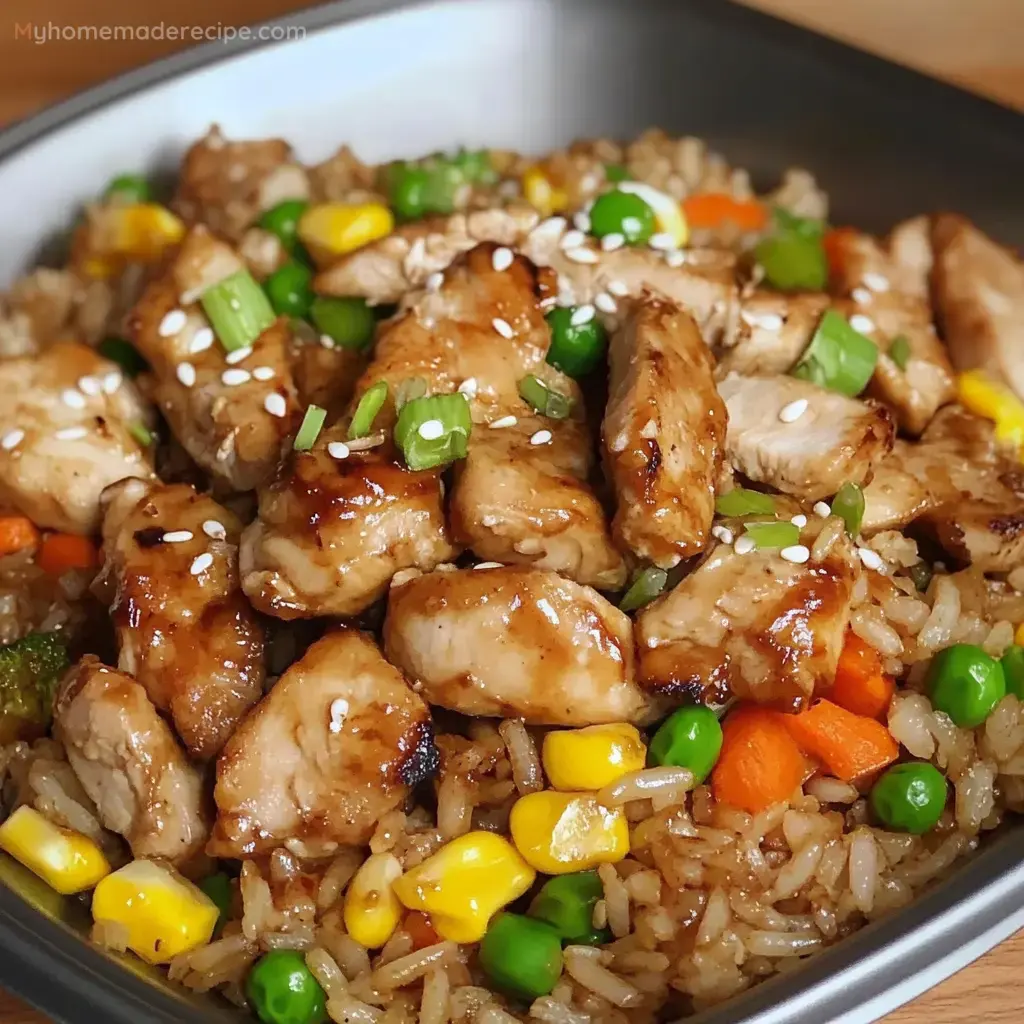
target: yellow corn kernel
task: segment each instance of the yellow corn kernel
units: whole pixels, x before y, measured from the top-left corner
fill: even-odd
[[[109,250],[104,245],[104,251],[138,262],[154,262],[160,260],[167,250],[181,241],[185,233],[185,227],[182,221],[169,210],[159,204],[149,203],[138,203],[119,206],[110,206],[104,210],[103,216],[110,219],[112,229],[109,238]]]
[[[551,785],[557,790],[597,790],[615,781],[628,772],[643,769],[646,759],[646,747],[638,730],[630,724],[618,723],[607,725],[597,725],[579,729],[551,731],[544,738],[542,752],[543,765]]]
[[[542,216],[546,217],[562,210],[566,207],[568,200],[565,192],[554,185],[540,167],[534,166],[527,169],[523,174],[522,180],[523,192],[526,199]]]
[[[326,203],[312,206],[305,211],[299,221],[297,230],[300,238],[314,256],[321,261],[337,257],[353,251],[390,234],[394,227],[393,215],[388,207],[380,203],[347,204],[339,203]]]
[[[959,375],[957,383],[959,401],[972,413],[998,422],[1005,419],[1024,420],[1024,405],[1008,387],[992,378],[982,370],[971,370]]]
[[[120,925],[127,930],[127,947],[150,964],[166,963],[178,955],[209,942],[219,915],[218,907],[197,887],[169,867],[153,861],[135,860],[103,879],[93,893],[92,912],[95,921]]]
[[[590,869],[602,863],[616,863],[629,853],[629,832],[626,818],[621,808],[607,808],[599,803],[593,794],[543,791],[522,796],[513,806],[510,816],[510,829],[515,846],[528,864],[542,873],[555,875]]]
[[[110,866],[100,847],[91,838],[54,824],[33,808],[23,804],[0,827],[0,848],[5,851],[48,883],[54,890],[63,895],[77,893],[92,887],[111,871]]]
[[[343,914],[346,930],[351,937],[368,949],[379,949],[387,942],[399,924],[403,911],[402,906],[391,885],[402,875],[402,865],[393,853],[384,852],[371,855],[361,866],[352,880],[345,895]]]
[[[1024,621],[1017,628],[1015,632],[1015,643],[1020,646],[1024,646]]]
[[[407,908],[429,914],[432,926],[443,938],[459,943],[471,943],[482,939],[492,916],[503,907],[525,893],[534,881],[535,873],[506,839],[491,832],[473,831],[452,841],[422,863],[408,871],[394,883],[393,888],[399,899]]]

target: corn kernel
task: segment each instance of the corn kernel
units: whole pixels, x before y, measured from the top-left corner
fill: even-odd
[[[482,938],[494,913],[526,892],[534,881],[535,874],[506,839],[491,832],[473,831],[452,841],[422,863],[408,871],[394,883],[393,888],[400,901],[408,908],[429,914],[432,926],[443,938],[459,943],[477,942]]]
[[[522,796],[513,806],[510,817],[510,829],[516,848],[530,866],[545,874],[562,874],[590,869],[602,863],[616,863],[629,853],[629,833],[627,821],[621,808],[607,808],[599,803],[593,794],[544,791]]]
[[[402,864],[392,853],[384,852],[371,855],[357,871],[346,892],[343,913],[346,930],[352,938],[368,949],[377,949],[385,944],[398,926],[403,912],[402,906],[391,885],[402,875]]]
[[[1003,384],[994,380],[981,370],[970,370],[958,376],[958,399],[971,413],[996,421],[1009,418],[1024,419],[1024,405],[1010,389]]]
[[[1014,642],[1020,646],[1024,646],[1024,621],[1016,628]]]
[[[523,174],[522,180],[523,192],[526,199],[542,216],[546,217],[562,210],[566,207],[568,201],[565,191],[555,187],[541,168],[534,166],[527,169]]]
[[[323,263],[353,251],[390,234],[394,227],[393,215],[388,207],[380,203],[349,204],[337,203],[325,203],[312,206],[304,212],[298,223],[298,235],[318,262]]]
[[[54,824],[33,808],[23,804],[0,827],[0,847],[5,851],[48,883],[54,890],[63,895],[77,893],[92,887],[111,871],[110,866],[100,847],[89,837]]]
[[[179,243],[185,235],[185,227],[182,221],[165,207],[150,202],[108,207],[103,214],[111,219],[112,229],[109,252],[138,262],[155,262],[162,258],[167,249]]]
[[[551,785],[557,790],[597,790],[615,781],[627,772],[643,769],[646,759],[646,747],[637,729],[630,724],[597,725],[573,730],[558,730],[550,732],[544,737],[542,752],[543,765]]]
[[[92,903],[94,921],[122,925],[127,931],[127,947],[151,965],[165,963],[182,953],[209,942],[219,915],[218,906],[197,887],[172,869],[154,861],[135,860],[103,879],[95,890]]]

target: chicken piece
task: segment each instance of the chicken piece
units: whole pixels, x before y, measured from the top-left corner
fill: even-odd
[[[336,346],[327,347],[315,339],[301,341],[297,338],[292,348],[291,363],[295,384],[301,404],[306,407],[314,403],[327,411],[327,423],[335,422],[350,405],[358,381],[368,362],[363,351]]]
[[[891,450],[894,440],[894,425],[887,409],[875,403],[849,398],[794,377],[745,377],[733,374],[718,385],[728,413],[727,454],[735,470],[752,480],[810,502],[835,494],[845,482],[863,484],[870,479],[875,465]],[[780,415],[787,409],[786,420]]]
[[[939,320],[953,365],[959,372],[980,368],[1010,386],[1020,398],[1024,399],[1024,263],[992,240],[962,217],[945,213],[934,220],[932,237],[936,252],[933,273],[934,296]]]
[[[633,682],[633,633],[629,618],[594,591],[547,570],[505,567],[436,572],[414,578],[392,587],[384,629],[385,654],[411,678],[426,701],[471,716],[522,717],[528,724],[578,726],[614,722],[646,722],[657,716],[654,707]]]
[[[133,385],[124,379],[118,367],[82,344],[68,342],[55,344],[39,356],[0,361],[0,484],[0,504],[16,508],[42,527],[83,534],[95,532],[100,522],[99,496],[107,485],[128,477],[151,478],[153,473],[148,453],[132,433],[152,423],[151,414]]]
[[[65,678],[55,700],[55,734],[64,746],[72,768],[91,800],[96,804],[102,826],[125,837],[135,858],[161,858],[179,864],[201,850],[210,830],[201,774],[187,759],[170,728],[147,697],[144,687],[123,673],[102,665],[96,658],[87,655]]]
[[[264,631],[255,613],[241,592],[237,563],[237,548],[241,525],[233,513],[184,484],[154,485],[132,479],[109,488],[104,494],[106,510],[103,531],[106,563],[94,590],[108,593],[119,646],[118,667],[143,685],[156,708],[169,714],[180,737],[193,758],[214,758],[247,709],[262,696]]]
[[[343,145],[328,158],[308,170],[313,202],[364,202],[372,198],[387,204],[386,198],[375,192],[377,181],[377,168],[362,162],[347,145]]]
[[[882,530],[901,529],[917,519],[925,512],[954,496],[947,468],[931,456],[923,443],[896,439],[891,453],[877,464],[871,481],[864,489],[865,509],[860,531],[867,537]]]
[[[837,304],[856,329],[875,341],[881,353],[867,393],[892,407],[900,429],[918,436],[941,406],[954,400],[956,391],[948,356],[933,327],[929,293],[929,276],[933,260],[927,219],[922,217],[898,224],[884,245],[867,235],[851,230],[837,231],[832,288],[844,300]],[[903,370],[887,353],[897,337],[906,338],[910,355]]]
[[[733,695],[795,712],[820,690],[831,685],[851,612],[853,588],[859,571],[849,539],[843,534],[834,542],[823,562],[795,564],[782,558],[778,550],[760,550],[740,555],[729,545],[716,545],[696,571],[640,612],[636,622],[639,684],[654,695],[718,704]]]
[[[280,138],[229,142],[217,126],[213,125],[203,138],[194,143],[186,153],[178,180],[178,191],[172,203],[173,209],[190,224],[203,223],[217,234],[236,242],[261,213],[287,199],[308,199],[310,192],[309,180],[304,168],[293,159],[290,145]]]
[[[218,761],[214,796],[219,814],[207,852],[213,856],[238,858],[252,856],[296,840],[325,854],[340,845],[364,845],[382,817],[403,803],[413,787],[433,775],[439,766],[429,710],[396,669],[386,662],[371,637],[353,630],[336,630],[312,645],[300,660],[291,666],[229,740]]]
[[[693,319],[675,305],[653,299],[637,304],[611,342],[609,397],[602,430],[605,460],[616,494],[617,510],[612,529],[617,539],[640,559],[668,569],[705,548],[714,514],[715,486],[721,470],[726,434],[726,409],[712,378],[712,359]]]
[[[290,446],[302,418],[292,378],[290,358],[291,334],[287,321],[280,317],[257,338],[249,351],[239,350],[229,355],[214,337],[196,300],[205,289],[244,267],[233,250],[200,227],[191,231],[167,274],[147,287],[132,316],[130,325],[134,343],[151,365],[155,380],[154,397],[180,443],[197,464],[236,491],[252,490],[270,479]]]

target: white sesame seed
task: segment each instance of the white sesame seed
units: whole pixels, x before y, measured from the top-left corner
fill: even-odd
[[[476,570],[483,570],[487,569],[500,568],[504,567],[502,563],[494,561],[484,561],[476,564],[473,568]]]
[[[537,239],[554,241],[564,232],[567,226],[567,221],[565,217],[559,216],[554,216],[544,220],[537,225],[530,234],[531,239]]]
[[[753,327],[758,327],[770,331],[778,331],[783,327],[784,322],[781,316],[775,313],[765,313],[761,314],[751,311],[745,310],[741,312],[741,319],[747,324]]]
[[[251,345],[228,352],[225,356],[225,362],[229,365],[234,365],[243,361],[251,355],[253,351]]]
[[[875,292],[883,293],[889,291],[890,287],[890,282],[883,275],[873,272],[866,272],[862,278],[863,284],[868,288]]]
[[[755,550],[756,544],[752,537],[742,536],[735,541],[734,550],[738,555],[745,555]]]
[[[350,453],[350,449],[344,442],[338,441],[331,441],[327,447],[328,453],[332,458],[340,460],[346,459]]]
[[[627,284],[620,280],[612,280],[607,282],[606,289],[610,294],[616,297],[626,297],[629,293],[629,288]]]
[[[565,253],[566,258],[575,263],[584,264],[595,264],[599,262],[598,254],[591,250],[583,247],[567,250]]]
[[[438,419],[430,419],[423,422],[418,428],[418,433],[421,438],[430,441],[438,439],[444,435],[445,431],[443,422]]]
[[[802,529],[807,525],[808,520],[806,516],[802,514],[798,514],[791,517],[790,522]]]
[[[566,250],[582,246],[586,240],[585,234],[579,230],[570,230],[564,234],[559,244],[561,249]]]
[[[287,409],[287,405],[284,396],[277,392],[273,392],[267,395],[263,403],[265,411],[269,414],[278,418],[282,418],[286,415]]]
[[[185,543],[191,541],[194,535],[190,530],[178,530],[165,532],[162,537],[163,542],[172,544],[177,543]]]
[[[198,329],[195,333],[189,345],[189,352],[192,354],[198,354],[210,348],[215,340],[215,336],[213,330],[209,327],[204,326]]]
[[[816,515],[822,518],[828,518],[831,514],[831,509],[829,505],[823,501],[818,501],[813,506],[813,510]]]
[[[658,425],[654,419],[648,419],[640,431],[640,435],[645,439],[651,440],[656,438],[658,435]]]
[[[185,326],[187,322],[187,317],[184,311],[178,309],[174,309],[165,314],[158,327],[158,335],[161,337],[170,337],[179,333]]]
[[[349,710],[349,702],[343,698],[337,698],[330,703],[330,719],[329,730],[333,733],[341,733],[345,718]]]
[[[478,390],[478,383],[476,377],[470,377],[462,381],[458,388],[458,392],[469,398],[476,397]]]
[[[668,251],[676,248],[675,240],[672,235],[665,233],[655,233],[649,240],[648,244],[650,248],[662,251]]]
[[[665,261],[668,266],[672,268],[679,268],[685,263],[686,259],[685,253],[677,249],[673,249],[665,253]]]
[[[103,391],[108,395],[113,395],[120,388],[123,381],[122,375],[116,371],[110,371],[104,375],[102,382]]]
[[[611,233],[602,237],[600,244],[603,251],[608,252],[614,251],[622,247],[625,243],[624,235],[620,233]]]
[[[333,349],[335,346],[334,341],[328,334],[322,334],[319,339],[319,342],[322,347],[326,349]]]
[[[492,326],[497,333],[507,339],[511,339],[515,336],[515,332],[508,322],[501,318],[494,318],[492,321]]]
[[[226,539],[226,529],[223,524],[216,520],[205,520],[202,526],[203,532],[212,539],[221,540]]]
[[[204,552],[194,558],[190,567],[190,575],[197,576],[210,568],[213,563],[213,555],[208,552]]]
[[[851,294],[853,301],[859,304],[866,304],[871,302],[873,298],[872,293],[865,288],[859,287],[854,289]]]
[[[711,528],[711,534],[720,541],[725,544],[732,544],[734,540],[734,533],[728,528],[721,525],[716,525]]]
[[[176,376],[179,382],[187,388],[191,388],[196,382],[196,372],[194,367],[190,363],[184,362],[177,365],[176,370]]]
[[[572,314],[570,318],[570,322],[571,326],[576,327],[582,326],[591,322],[595,316],[595,307],[590,304],[585,304],[578,307]]]
[[[508,269],[512,264],[514,260],[514,255],[510,249],[506,247],[500,247],[495,249],[492,255],[492,266],[495,271],[502,272]]]
[[[82,376],[77,383],[78,389],[86,395],[94,398],[102,393],[102,383],[98,378],[90,376]]]
[[[507,415],[489,423],[490,429],[502,429],[515,426],[517,422],[517,417],[513,415]]]
[[[540,429],[531,436],[530,441],[531,445],[537,446],[546,444],[551,442],[553,436],[551,431],[546,429]]]
[[[253,378],[258,381],[265,382],[274,378],[275,372],[273,368],[268,366],[260,366],[253,369],[252,374]]]
[[[591,229],[591,217],[585,212],[581,211],[576,214],[573,219],[574,226],[579,230],[585,233],[589,232]]]
[[[0,447],[7,451],[13,450],[24,438],[25,434],[23,430],[19,429],[15,429],[5,433],[0,441]]]
[[[635,237],[640,234],[643,229],[643,225],[639,219],[631,216],[626,216],[622,221],[623,232]]]
[[[226,369],[221,375],[221,382],[226,386],[237,386],[248,382],[251,378],[251,373],[243,368]]]
[[[810,404],[806,398],[801,398],[788,404],[781,409],[778,415],[779,420],[785,423],[793,423],[802,417]]]
[[[810,556],[810,551],[806,545],[798,544],[781,549],[780,556],[788,562],[796,564],[803,564],[807,562]]]
[[[606,314],[613,314],[617,312],[618,306],[614,298],[606,292],[599,292],[594,299],[594,304],[597,309]]]
[[[235,298],[231,298],[229,301],[229,307],[233,310],[237,312],[241,309],[241,304],[239,299]]]
[[[61,396],[64,404],[74,409],[83,409],[86,405],[85,397],[78,391],[74,389],[64,389]]]
[[[87,431],[84,427],[78,426],[73,426],[56,431],[55,436],[58,440],[78,440],[86,437]]]
[[[876,571],[881,569],[883,564],[882,558],[874,551],[868,548],[860,547],[856,551],[861,562],[867,569]]]
[[[855,314],[850,319],[850,326],[860,333],[869,334],[875,330],[875,323],[871,318],[862,314]]]

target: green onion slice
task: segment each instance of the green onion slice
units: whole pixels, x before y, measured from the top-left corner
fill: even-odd
[[[425,396],[427,392],[427,383],[425,379],[420,377],[413,377],[401,381],[396,389],[395,402],[397,411],[410,401]]]
[[[242,269],[215,284],[202,293],[200,301],[218,339],[225,350],[229,352],[248,347],[267,329],[275,322],[276,316],[266,294],[247,269]]]
[[[766,279],[771,286],[784,291],[821,291],[827,286],[829,269],[823,241],[826,226],[822,221],[798,217],[777,206],[774,211],[775,232],[760,242],[755,250],[755,258],[764,269]]]
[[[888,351],[889,358],[894,362],[901,371],[905,371],[911,352],[909,340],[903,335],[899,335],[892,342]]]
[[[776,510],[774,498],[770,495],[741,487],[736,487],[716,498],[715,509],[718,514],[724,517],[738,517],[750,515],[774,515]]]
[[[102,340],[98,347],[99,354],[118,364],[126,375],[133,378],[142,372],[148,369],[148,363],[131,343],[121,338],[110,336]]]
[[[789,233],[808,238],[822,238],[827,230],[827,224],[820,219],[800,217],[780,206],[774,206],[773,211],[773,219],[777,229],[781,233]]]
[[[340,298],[319,296],[314,299],[310,308],[310,317],[320,334],[327,337],[336,345],[344,348],[360,350],[366,348],[373,340],[376,321],[373,311],[363,298]]]
[[[131,435],[138,443],[144,447],[149,447],[154,443],[155,439],[153,434],[143,422],[134,422],[129,424],[127,429]]]
[[[109,182],[103,194],[103,199],[107,201],[113,201],[124,204],[136,204],[147,203],[152,200],[152,194],[149,182],[140,174],[123,174],[115,177]]]
[[[306,451],[310,450],[318,437],[326,418],[326,410],[312,403],[306,410],[301,424],[293,442],[293,448],[297,451]]]
[[[415,398],[402,405],[394,430],[394,440],[404,453],[406,463],[411,470],[418,471],[443,466],[466,456],[472,425],[469,403],[463,394],[455,394]]]
[[[387,382],[379,381],[364,392],[360,399],[349,425],[348,436],[351,439],[367,436],[371,431],[376,417],[386,401],[389,390]]]
[[[834,310],[828,310],[824,315],[811,341],[797,365],[792,372],[793,376],[810,381],[822,387],[854,397],[860,394],[870,381],[878,358],[878,350],[874,342],[854,329],[843,316]]]
[[[636,576],[619,603],[620,610],[627,612],[634,611],[648,604],[661,594],[666,586],[668,575],[665,570],[652,566],[644,569]]]
[[[848,534],[852,538],[857,536],[860,530],[865,510],[865,501],[862,488],[854,483],[844,483],[831,501],[831,510],[833,515],[837,515],[844,520]]]
[[[572,408],[572,399],[551,388],[535,375],[528,375],[519,381],[518,390],[521,397],[543,416],[554,419],[564,419],[569,416]]]
[[[749,536],[754,542],[757,549],[782,548],[790,547],[799,544],[800,530],[795,524],[788,522],[753,522],[746,525],[744,536]]]

